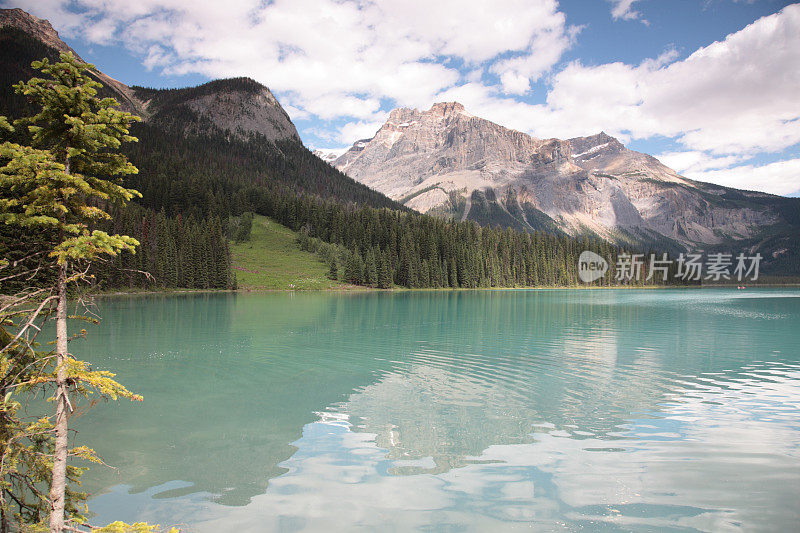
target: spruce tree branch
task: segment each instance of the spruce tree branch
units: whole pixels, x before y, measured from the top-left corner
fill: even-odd
[[[24,325],[13,339],[5,346],[0,350],[0,354],[4,353],[19,340],[28,329],[33,323],[41,312],[44,307],[50,302],[58,298],[54,295],[53,295],[45,299],[41,303],[25,325]]]

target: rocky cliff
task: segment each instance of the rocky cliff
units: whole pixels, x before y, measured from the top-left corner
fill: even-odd
[[[212,81],[196,87],[165,90],[158,90],[135,87],[135,94],[143,103],[145,116],[154,121],[165,121],[177,114],[190,115],[196,120],[180,121],[189,125],[188,132],[195,133],[211,125],[223,131],[244,137],[250,134],[259,134],[271,140],[300,139],[295,127],[288,115],[268,88],[249,78],[234,78]]]

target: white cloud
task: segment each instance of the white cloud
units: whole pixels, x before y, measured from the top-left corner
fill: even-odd
[[[750,165],[744,165],[721,169],[701,171],[690,171],[685,173],[686,177],[692,179],[740,189],[761,191],[779,195],[790,195],[800,193],[800,159],[790,159],[760,166]]]
[[[679,151],[677,152],[666,152],[655,156],[660,161],[680,173],[691,173],[702,172],[715,169],[722,169],[741,162],[747,158],[739,155],[721,156],[713,156],[700,151]]]
[[[632,20],[641,19],[641,13],[633,9],[633,4],[640,0],[609,0],[612,4],[611,14],[615,21],[621,19],[626,20]],[[648,21],[641,20],[645,23]]]
[[[774,15],[763,18],[720,41],[698,50],[684,60],[673,63],[663,68],[642,73],[643,97],[647,114],[658,118],[661,134],[681,136],[683,143],[692,148],[725,153],[781,150],[800,141],[800,107],[796,96],[800,93],[800,13],[800,4],[795,4]]]
[[[530,89],[530,77],[518,73],[513,70],[507,70],[501,74],[500,80],[503,88],[506,93],[513,94],[526,94]]]
[[[662,162],[690,179],[717,184],[740,189],[755,190],[781,195],[800,194],[800,159],[790,159],[762,165],[740,164],[749,157],[740,155],[717,156],[699,151],[680,151],[663,153],[655,156]]]
[[[661,54],[656,59],[645,59],[641,65],[653,70],[660,68],[673,62],[679,57],[679,52],[673,47],[669,48]]]
[[[61,30],[104,45],[116,39],[143,58],[144,66],[171,74],[198,73],[213,77],[246,75],[257,79],[279,94],[282,102],[323,119],[345,117],[373,121],[383,101],[400,106],[429,107],[432,96],[465,79],[478,79],[488,63],[510,93],[520,93],[557,63],[571,43],[574,30],[568,28],[556,0],[499,0],[489,3],[479,0],[404,0],[277,0],[267,3],[256,0],[231,0],[199,3],[192,0],[26,0],[24,8],[49,19]]]
[[[344,143],[348,143],[352,144],[355,140],[366,139],[372,138],[385,121],[385,119],[383,120],[368,122],[361,121],[357,122],[349,122],[340,128],[337,140]]]
[[[312,117],[310,113],[302,109],[300,109],[288,104],[281,105],[293,121],[303,120],[307,120]]]
[[[580,30],[580,28],[570,28],[565,33],[565,19],[562,14],[560,17],[552,17],[547,26],[542,26],[530,43],[525,52],[514,57],[496,62],[489,69],[500,76],[501,84],[503,91],[510,94],[524,94],[529,90],[531,81],[535,82],[554,65],[558,62],[563,53],[569,48]]]

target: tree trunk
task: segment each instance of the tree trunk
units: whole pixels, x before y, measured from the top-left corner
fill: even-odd
[[[8,533],[9,527],[8,520],[6,514],[6,503],[4,498],[0,497],[1,501],[0,502],[0,533]]]
[[[67,297],[66,288],[67,266],[65,262],[59,267],[58,288],[58,300],[56,317],[57,325],[57,339],[56,348],[57,358],[56,389],[56,411],[54,432],[55,436],[55,449],[50,490],[51,513],[49,519],[50,533],[63,533],[65,516],[66,471],[68,452],[68,415],[66,363],[68,356],[67,319]]]
[[[6,488],[0,488],[0,533],[8,533],[9,526],[6,511],[6,507],[7,505],[5,496]],[[11,432],[6,434],[5,429],[9,426],[5,411],[0,411],[0,427],[3,431],[0,435],[0,439],[3,439],[3,446],[7,448]],[[3,386],[0,390],[0,394],[4,399],[6,395],[6,388]],[[7,452],[8,448],[3,450],[3,456]]]

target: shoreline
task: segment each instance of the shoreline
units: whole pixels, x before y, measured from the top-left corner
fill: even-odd
[[[434,292],[500,291],[571,290],[663,290],[686,289],[737,289],[737,284],[726,285],[712,284],[714,285],[687,285],[665,286],[654,285],[636,286],[546,286],[524,287],[487,287],[465,288],[416,288],[394,287],[390,289],[381,289],[376,287],[352,286],[346,286],[322,289],[276,289],[262,288],[218,289],[173,289],[151,290],[118,290],[87,293],[83,296],[93,297],[151,296],[156,295],[173,296],[203,294],[245,294],[276,293],[375,293]],[[750,285],[745,290],[764,288],[800,288],[800,283],[793,282],[784,284],[776,283]]]

